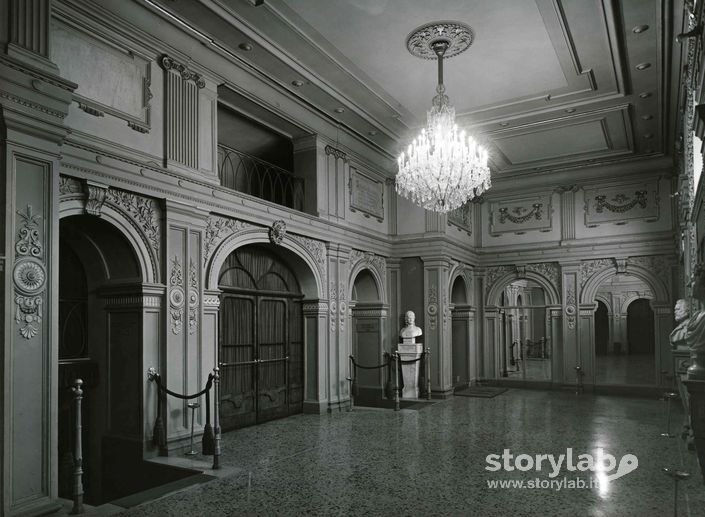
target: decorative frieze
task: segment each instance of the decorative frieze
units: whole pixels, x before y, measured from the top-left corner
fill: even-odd
[[[653,273],[657,277],[663,279],[670,279],[671,261],[667,256],[661,255],[655,255],[653,256],[643,256],[629,257],[627,260],[628,267],[633,265],[636,266],[641,267]]]
[[[209,216],[207,220],[204,242],[203,265],[205,266],[216,248],[224,239],[245,229],[250,228],[254,228],[255,226],[247,222],[235,219],[231,219],[218,216]]]
[[[602,258],[580,262],[580,278],[581,288],[584,287],[587,282],[593,275],[602,270],[609,267],[614,267],[615,263],[613,258]]]
[[[349,264],[351,270],[356,267],[360,266],[375,270],[381,279],[383,284],[380,288],[384,289],[386,285],[386,262],[385,258],[368,251],[367,252],[353,249],[350,254],[350,259]]]
[[[61,196],[75,194],[83,194],[83,188],[81,182],[77,179],[73,177],[61,175],[59,178],[59,192]]]
[[[159,251],[160,245],[160,216],[158,207],[154,200],[139,195],[134,193],[111,188],[107,190],[105,201],[109,204],[117,208],[136,223],[143,233],[149,243],[155,251]]]
[[[552,221],[551,194],[541,196],[493,203],[490,207],[490,234],[494,236],[505,233],[512,233],[521,234],[527,231],[550,231],[552,227]]]
[[[657,220],[659,216],[658,182],[651,184],[628,185],[603,189],[585,190],[585,224],[590,227],[594,226],[600,223],[611,222],[623,225],[631,219]]]
[[[326,250],[325,245],[323,242],[297,235],[290,234],[291,238],[300,243],[307,249],[314,258],[319,267],[320,270],[324,272],[325,270]]]
[[[513,270],[513,266],[499,265],[501,266],[491,266],[487,268],[485,278],[485,293],[487,293],[497,280],[499,278],[507,274]]]
[[[499,208],[499,220],[500,224],[504,224],[506,220],[508,220],[516,224],[520,224],[530,220],[532,218],[538,221],[542,219],[543,211],[543,203],[533,203],[531,209],[524,208],[519,206],[513,207],[510,213],[510,209],[506,207]]]
[[[647,198],[646,200],[647,191],[643,190],[639,190],[634,193],[634,196],[630,201],[628,196],[622,193],[618,194],[612,198],[612,203],[607,200],[607,195],[599,195],[595,197],[595,210],[597,213],[601,213],[606,209],[611,212],[620,213],[626,212],[637,206],[645,208],[647,204]]]
[[[183,311],[185,300],[185,296],[183,286],[183,274],[181,262],[178,256],[174,256],[171,261],[169,288],[169,297],[170,309],[171,329],[172,333],[176,335],[180,334],[183,324]]]
[[[544,263],[526,264],[526,270],[539,274],[548,279],[557,290],[560,290],[561,284],[561,276],[560,269],[557,263],[549,262]]]
[[[15,320],[19,328],[20,335],[26,339],[31,339],[39,333],[42,320],[43,294],[46,288],[47,270],[43,258],[43,246],[40,234],[43,219],[40,215],[33,212],[31,205],[27,205],[24,211],[16,212],[22,221],[19,228],[15,245],[16,258],[13,270],[13,279],[15,290]]]

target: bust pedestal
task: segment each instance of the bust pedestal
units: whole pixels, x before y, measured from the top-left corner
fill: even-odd
[[[421,364],[420,360],[413,363],[401,365],[402,376],[404,385],[401,397],[410,399],[419,398],[419,375]],[[401,361],[411,361],[419,359],[423,351],[423,343],[415,343],[415,338],[403,338],[403,343],[398,344],[397,350]]]

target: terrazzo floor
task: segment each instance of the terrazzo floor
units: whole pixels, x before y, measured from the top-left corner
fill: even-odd
[[[342,412],[329,415],[300,415],[224,434],[222,464],[235,469],[227,476],[127,510],[119,515],[142,516],[308,515],[511,516],[622,516],[657,517],[673,515],[674,484],[662,471],[662,467],[674,467],[690,473],[692,478],[680,483],[678,516],[705,516],[705,489],[694,452],[688,451],[680,437],[668,439],[658,435],[666,429],[665,401],[514,389],[492,398],[458,397],[402,411],[356,408],[353,413]],[[571,447],[576,463],[579,454],[593,453],[599,446],[618,460],[629,452],[639,460],[637,469],[598,488],[488,488],[488,480],[550,480],[545,465],[541,471],[487,472],[486,455],[509,449],[513,455],[553,454],[556,458]],[[569,472],[564,466],[555,480],[580,478],[588,482],[595,475],[591,472]],[[677,432],[683,414],[679,407],[674,406],[672,430]]]

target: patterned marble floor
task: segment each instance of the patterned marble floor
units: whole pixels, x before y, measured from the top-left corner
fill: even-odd
[[[530,390],[510,390],[494,398],[457,397],[413,410],[399,411],[356,408],[355,412],[320,416],[302,415],[224,434],[222,463],[235,469],[227,476],[122,512],[129,516],[334,515],[591,516],[622,516],[657,517],[673,515],[673,483],[662,471],[662,467],[677,467],[693,475],[679,486],[679,516],[705,516],[705,487],[693,452],[688,451],[680,438],[660,438],[666,426],[665,405],[663,401]],[[599,446],[618,460],[627,453],[637,456],[639,468],[598,488],[489,488],[487,480],[524,482],[550,479],[545,465],[540,471],[487,472],[486,455],[510,450],[515,455],[563,454],[572,447],[575,464],[579,454],[592,453]],[[577,477],[589,482],[592,472],[569,472],[564,466],[555,479],[568,484]],[[683,413],[675,407],[673,430],[678,428]]]

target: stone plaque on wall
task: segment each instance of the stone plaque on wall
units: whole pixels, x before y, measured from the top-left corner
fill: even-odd
[[[626,224],[629,220],[640,219],[650,221],[656,221],[659,217],[658,183],[650,184],[634,184],[608,188],[585,190],[585,226],[595,226],[601,223],[607,223]]]
[[[355,169],[350,168],[350,207],[352,212],[360,211],[367,217],[371,216],[382,222],[384,218],[383,195],[384,186],[382,182],[371,178],[361,173]]]
[[[101,37],[98,33],[88,31],[66,23],[62,20],[55,19],[52,23],[51,30],[52,41],[51,58],[59,67],[63,76],[79,85],[74,94],[74,100],[85,113],[100,117],[108,114],[127,121],[130,127],[140,132],[146,132],[150,129],[151,72],[149,59],[138,54],[135,49],[120,46],[117,41]]]
[[[506,233],[522,234],[528,231],[550,231],[552,227],[551,195],[544,195],[527,198],[495,202],[491,204],[490,209],[491,215],[490,234],[495,235]]]

